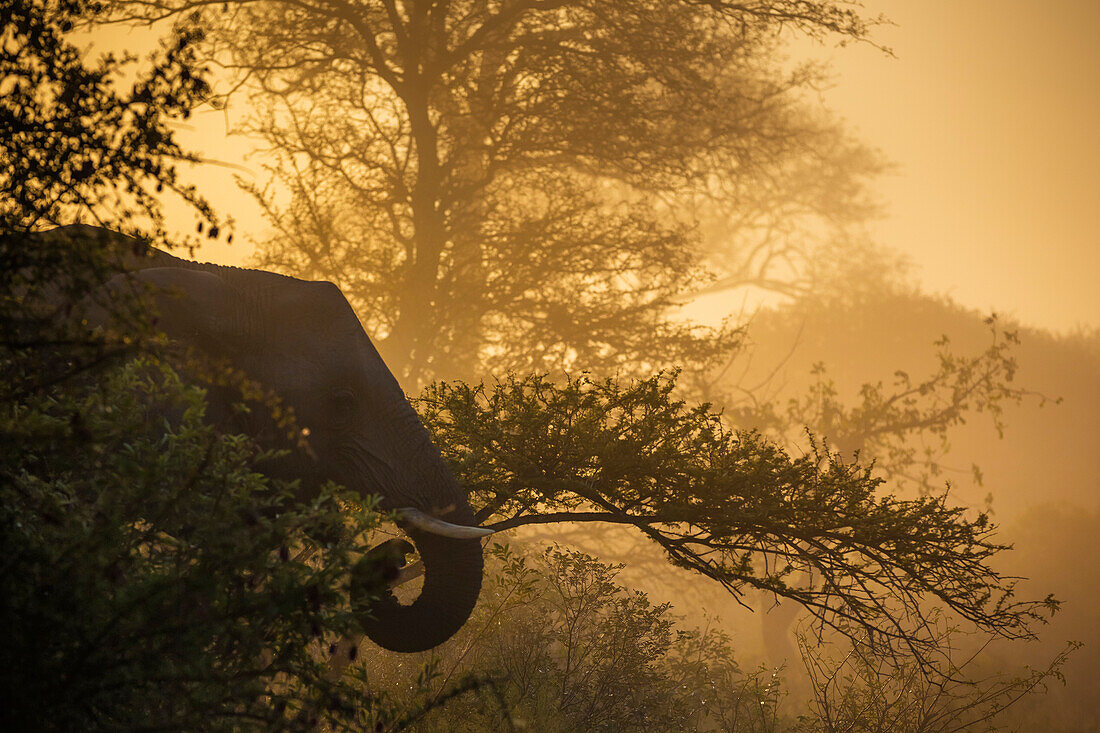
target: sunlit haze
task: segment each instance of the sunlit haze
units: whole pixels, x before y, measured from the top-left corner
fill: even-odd
[[[1097,99],[1100,81],[1100,3],[1084,0],[1039,3],[1028,0],[927,0],[919,3],[882,0],[868,4],[869,11],[882,11],[895,25],[879,28],[874,37],[896,54],[893,58],[870,46],[799,47],[797,52],[832,61],[835,86],[822,92],[827,105],[847,119],[865,142],[880,149],[897,167],[879,183],[887,214],[876,226],[877,240],[908,255],[925,290],[947,294],[965,306],[1008,314],[1027,324],[1058,330],[1100,326],[1100,244],[1090,213],[1100,210],[1100,188],[1094,178],[1100,167],[1100,106]],[[202,188],[219,209],[238,220],[237,245],[210,244],[201,253],[205,258],[237,265],[248,258],[247,235],[264,227],[259,210],[233,183],[234,174],[262,183],[262,156],[245,159],[256,143],[240,136],[226,137],[226,130],[244,111],[231,106],[228,111],[197,114],[180,139],[211,159],[245,166],[248,170],[203,166]],[[709,315],[742,308],[743,293],[731,298],[708,298]],[[114,30],[109,42],[135,44],[132,31]]]
[[[925,0],[920,3],[891,1],[868,4],[882,9],[897,26],[880,29],[877,37],[897,55],[890,59],[868,47],[848,47],[833,54],[837,85],[825,95],[829,105],[851,121],[866,142],[882,149],[898,166],[897,174],[881,181],[889,213],[878,229],[881,241],[906,253],[917,265],[925,288],[949,294],[963,305],[1013,314],[1026,323],[1056,329],[1100,325],[1100,242],[1092,215],[1100,208],[1096,171],[1100,170],[1100,4],[1092,0]]]
[[[1091,216],[1100,206],[1100,0],[0,0],[0,558],[1,730],[199,729],[266,730],[951,730],[1100,731],[1100,245]]]

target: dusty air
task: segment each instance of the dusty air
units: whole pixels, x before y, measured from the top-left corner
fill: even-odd
[[[4,730],[569,731],[1086,731],[1100,726],[1100,640],[1096,624],[1100,393],[1100,255],[1086,213],[1097,208],[1097,6],[929,2],[554,0],[0,0],[0,551],[1,723]]]

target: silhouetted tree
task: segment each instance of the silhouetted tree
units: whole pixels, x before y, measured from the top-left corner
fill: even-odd
[[[87,0],[1,0],[0,5],[4,50],[0,63],[3,92],[0,96],[0,156],[6,163],[0,170],[0,224],[6,236],[84,220],[119,229],[142,223],[146,234],[159,233],[160,209],[155,194],[167,188],[182,196],[207,219],[213,214],[193,188],[180,184],[174,164],[197,159],[177,146],[168,121],[189,116],[191,109],[209,94],[209,86],[196,58],[195,44],[203,35],[193,23],[184,23],[164,42],[157,58],[139,70],[127,92],[119,90],[116,81],[132,67],[133,58],[107,54],[91,64],[66,34],[103,10],[101,4]],[[21,248],[6,241],[4,276],[13,277],[24,263],[18,256]]]
[[[801,213],[839,222],[864,199],[859,177],[878,163],[803,103],[798,93],[820,77],[812,66],[783,72],[774,61],[784,27],[844,40],[865,38],[871,23],[844,2],[771,0],[750,3],[556,0],[369,2],[271,2],[231,3],[206,11],[215,53],[258,92],[249,98],[260,110],[250,124],[276,152],[272,181],[290,190],[287,202],[259,189],[275,233],[261,243],[261,262],[305,276],[337,281],[380,340],[385,357],[410,386],[434,375],[469,376],[477,371],[577,366],[608,372],[628,364],[652,368],[674,360],[700,370],[733,346],[732,331],[694,329],[669,318],[669,309],[711,281],[700,265],[717,265],[720,276],[777,284],[809,226],[787,235]],[[191,0],[121,2],[123,16],[155,19],[209,5]],[[706,230],[718,252],[704,258],[696,232]],[[691,212],[714,200],[724,205],[697,216]]]
[[[160,230],[159,189],[174,188],[210,218],[194,191],[179,187],[172,164],[186,156],[172,139],[169,123],[200,102],[208,90],[191,48],[199,33],[190,25],[179,26],[150,64],[135,69],[111,56],[89,65],[72,41],[72,28],[96,15],[98,5],[80,0],[0,0],[0,328],[0,625],[0,728],[7,730],[304,730],[322,721],[332,729],[362,730],[362,714],[385,715],[386,706],[363,698],[361,684],[349,678],[331,679],[325,650],[332,639],[356,628],[347,598],[347,577],[364,549],[360,533],[377,522],[376,512],[345,510],[351,499],[335,487],[325,487],[311,506],[294,501],[294,487],[269,481],[252,470],[260,449],[249,437],[219,434],[204,422],[204,391],[183,383],[163,362],[148,314],[124,297],[105,299],[100,285],[135,253],[116,251],[107,238],[28,234],[83,218],[135,232]],[[90,328],[86,318],[95,300],[122,329]],[[128,93],[116,88],[123,71],[134,72]],[[298,554],[307,545],[315,556],[311,565]]]
[[[121,255],[92,237],[79,244],[46,238],[31,246],[26,234],[84,220],[162,241],[164,235],[157,193],[167,189],[178,193],[213,226],[213,213],[195,191],[178,183],[175,162],[195,159],[175,144],[168,120],[185,116],[207,94],[209,88],[197,64],[193,43],[202,35],[193,25],[182,25],[165,43],[158,58],[138,71],[128,91],[119,91],[116,81],[134,61],[107,55],[90,64],[66,34],[97,12],[98,4],[81,0],[0,0],[3,50],[0,61],[0,223],[0,290],[5,296],[0,312],[0,344],[18,357],[5,360],[0,377],[0,396],[15,399],[42,386],[59,382],[133,346],[90,335],[72,308],[119,269]],[[142,318],[138,312],[125,313],[119,302],[115,314],[133,322]]]
[[[117,298],[109,305],[113,317],[125,322],[134,338],[109,344],[103,333],[93,334],[82,321],[98,286],[125,267],[125,260],[137,253],[117,251],[108,237],[27,236],[62,225],[84,222],[132,234],[145,241],[171,248],[165,236],[160,199],[167,191],[181,198],[200,220],[198,231],[212,238],[219,235],[218,217],[194,187],[180,182],[176,164],[199,160],[176,143],[171,126],[209,98],[210,88],[195,48],[202,35],[193,18],[182,19],[144,65],[131,55],[105,54],[92,61],[73,39],[74,31],[103,16],[103,4],[94,0],[0,0],[2,52],[0,61],[0,228],[0,290],[5,296],[0,309],[0,344],[18,357],[4,362],[8,370],[0,377],[0,394],[15,398],[39,388],[47,388],[132,348],[149,329],[148,315]]]
[[[938,643],[927,614],[936,603],[985,631],[1008,638],[1031,638],[1030,624],[1058,602],[1013,599],[1015,579],[1002,577],[989,563],[1005,547],[994,540],[995,528],[983,513],[971,518],[964,509],[951,506],[943,493],[907,499],[883,491],[872,471],[818,446],[796,458],[752,431],[730,431],[708,405],[692,407],[673,397],[674,379],[661,376],[627,383],[574,378],[559,386],[541,377],[511,378],[492,388],[473,388],[461,383],[434,385],[420,399],[421,410],[458,474],[481,506],[477,518],[495,529],[556,522],[603,522],[633,527],[663,550],[670,562],[709,577],[737,595],[750,588],[794,601],[809,610],[818,625],[855,637],[870,637],[881,654],[909,655],[925,667]]]

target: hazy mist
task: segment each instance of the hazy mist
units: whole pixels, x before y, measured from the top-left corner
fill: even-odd
[[[1100,3],[1095,0],[867,0],[863,13],[885,24],[808,30],[790,19],[711,17],[712,3],[639,4],[620,16],[612,3],[519,3],[498,36],[495,2],[443,3],[429,42],[403,30],[436,12],[364,0],[347,10],[383,27],[372,56],[355,45],[367,35],[323,2],[202,4],[215,31],[202,53],[255,73],[220,104],[169,122],[180,144],[205,160],[181,171],[222,217],[217,226],[180,200],[163,197],[169,231],[194,244],[193,259],[336,283],[323,314],[355,336],[371,375],[393,391],[403,413],[360,401],[373,435],[416,435],[424,474],[472,497],[425,510],[462,514],[408,534],[493,528],[514,545],[488,548],[483,587],[478,544],[466,534],[468,603],[453,629],[408,655],[387,652],[351,635],[305,623],[291,635],[318,679],[352,679],[372,696],[357,724],[404,729],[642,730],[698,724],[700,730],[951,730],[956,718],[981,731],[986,708],[998,723],[1022,730],[1100,731],[1100,341],[1100,184]],[[321,483],[315,444],[348,428],[351,386],[296,411],[328,429],[298,428],[280,403],[231,404],[224,431],[260,435],[274,423],[296,461],[287,480]],[[280,286],[265,285],[249,313],[269,334],[301,328],[303,336],[271,357],[309,364],[288,395],[365,377],[308,350],[329,323],[292,308],[265,310]],[[104,50],[150,53],[167,27],[114,24],[75,34],[91,59]],[[314,571],[313,546],[299,538],[258,551]],[[378,483],[403,474],[396,458],[370,451],[355,468]],[[130,418],[141,430],[202,411],[194,407]],[[77,417],[46,420],[82,448],[86,429]],[[409,532],[410,488],[386,505]],[[241,79],[214,63],[214,98]],[[399,598],[449,593],[415,578]],[[118,1],[117,7],[151,13],[158,4]],[[854,714],[850,728],[830,718],[831,707]],[[439,569],[450,546],[432,536]],[[350,505],[329,502],[334,527]],[[312,663],[340,652],[330,674]],[[997,719],[1003,698],[1027,698]],[[878,727],[866,709],[886,700]],[[381,699],[407,717],[370,708]],[[247,661],[268,659],[261,643]]]

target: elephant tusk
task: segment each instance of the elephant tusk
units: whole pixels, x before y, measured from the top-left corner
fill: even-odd
[[[397,509],[395,513],[400,520],[405,521],[423,531],[442,536],[458,539],[466,539],[481,538],[493,534],[495,530],[479,527],[453,524],[428,515],[417,509],[408,507]]]
[[[418,562],[400,568],[395,578],[389,582],[389,587],[392,588],[405,584],[424,574],[425,570],[424,563]]]

